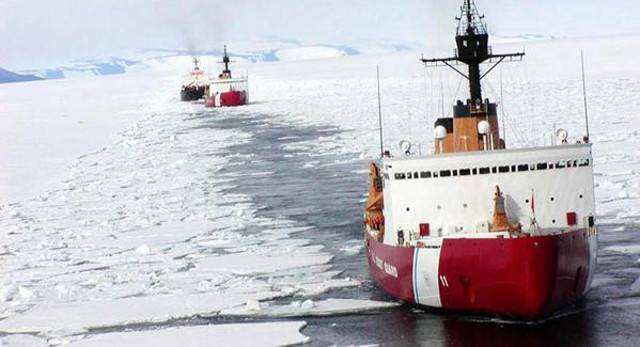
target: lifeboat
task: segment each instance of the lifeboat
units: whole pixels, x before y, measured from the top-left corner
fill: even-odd
[[[228,55],[226,45],[224,47],[224,55],[222,61],[218,63],[224,64],[224,68],[217,78],[211,80],[205,98],[205,107],[228,107],[244,105],[248,103],[248,78],[244,77],[240,78],[233,78],[228,64],[232,62]]]
[[[458,22],[456,39],[457,49],[451,58],[422,60],[427,67],[437,65],[467,65],[468,71],[454,67],[469,80],[469,98],[453,105],[453,117],[437,119],[434,125],[435,138],[432,153],[425,155],[412,154],[410,142],[402,141],[400,156],[393,157],[381,148],[381,159],[370,166],[368,196],[364,209],[364,232],[368,263],[373,278],[379,287],[398,299],[417,305],[457,311],[533,320],[541,318],[578,300],[589,290],[596,267],[598,231],[595,221],[595,209],[592,146],[587,136],[570,145],[565,131],[557,131],[557,141],[545,147],[509,149],[501,137],[496,104],[482,97],[481,79],[501,62],[522,59],[523,53],[493,54],[484,22],[472,0],[465,0]],[[480,63],[495,64],[481,75]]]

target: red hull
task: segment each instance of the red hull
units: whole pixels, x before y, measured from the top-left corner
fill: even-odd
[[[432,279],[438,286],[441,304],[444,309],[493,314],[531,319],[545,315],[580,298],[586,290],[589,273],[595,270],[590,268],[591,253],[588,232],[584,229],[561,234],[510,239],[444,239],[441,246],[438,266],[438,277],[446,277]],[[415,282],[414,262],[416,249],[407,247],[396,247],[383,244],[368,236],[368,258],[371,271],[377,283],[390,294],[405,301],[416,303],[414,290]],[[376,265],[376,256],[383,263],[392,264],[397,270],[397,277],[392,276],[382,267]]]
[[[232,91],[219,94],[219,105],[216,104],[216,96],[210,96],[205,98],[205,107],[229,107],[245,105],[246,103],[246,91]]]

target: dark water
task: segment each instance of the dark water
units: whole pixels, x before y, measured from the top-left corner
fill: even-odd
[[[518,322],[483,316],[471,316],[418,308],[408,305],[373,313],[319,317],[303,317],[309,325],[302,332],[312,338],[311,346],[346,345],[422,346],[632,346],[640,343],[640,289],[633,293],[630,287],[640,275],[640,255],[603,251],[607,246],[640,244],[640,230],[636,228],[623,229],[603,226],[601,230],[598,270],[593,288],[584,300],[545,320],[537,322]],[[359,279],[363,285],[333,291],[315,298],[336,297],[382,300],[393,300],[376,287],[369,274],[364,252],[352,254],[342,251],[345,244],[355,244],[362,239],[362,201],[365,191],[368,162],[359,160],[352,155],[319,155],[307,149],[292,145],[326,140],[330,136],[341,133],[339,128],[278,124],[265,115],[245,114],[224,117],[209,113],[207,126],[213,128],[237,128],[252,135],[247,143],[227,148],[223,155],[240,155],[237,164],[227,168],[230,177],[235,177],[234,187],[228,192],[248,194],[259,207],[259,215],[275,218],[284,217],[315,228],[301,236],[323,245],[336,256],[331,264],[346,276]],[[273,172],[267,175],[237,177],[237,173],[253,173]],[[247,162],[246,155],[252,158]]]

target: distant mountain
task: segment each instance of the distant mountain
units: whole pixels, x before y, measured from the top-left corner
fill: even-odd
[[[168,58],[189,56],[208,57],[218,60],[223,54],[222,49],[194,51],[175,49],[147,49],[126,52],[122,52],[120,57],[111,57],[100,59],[78,60],[66,64],[48,68],[23,70],[18,72],[37,79],[57,79],[78,77],[111,75],[144,70]],[[278,39],[255,43],[240,43],[234,44],[229,47],[232,58],[254,62],[268,62],[331,58],[358,55],[362,54],[361,49],[350,46],[323,44],[306,44],[291,40]],[[409,50],[408,46],[397,44],[391,44],[379,47],[376,51],[396,51]]]
[[[137,61],[115,57],[112,57],[104,59],[97,59],[71,62],[71,63],[51,68],[32,70],[25,70],[20,72],[27,73],[47,79],[56,79],[73,77],[91,75],[98,76],[120,74],[125,73],[128,68],[138,63]]]
[[[20,74],[13,72],[0,68],[0,83],[7,83],[18,82],[33,81],[40,80],[43,79],[33,75],[26,75]]]

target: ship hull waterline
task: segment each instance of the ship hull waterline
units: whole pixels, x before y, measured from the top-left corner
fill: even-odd
[[[508,239],[443,238],[439,244],[426,248],[400,247],[383,244],[366,233],[368,263],[372,274],[379,287],[398,299],[422,306],[438,307],[448,310],[492,315],[531,320],[545,317],[554,311],[580,299],[587,291],[594,271],[597,245],[596,235],[590,235],[587,228],[564,233]]]

